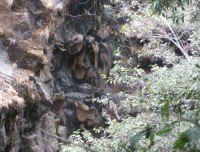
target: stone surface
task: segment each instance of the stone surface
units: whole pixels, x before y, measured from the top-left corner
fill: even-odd
[[[75,100],[79,100],[85,104],[91,109],[93,109],[91,117],[85,120],[84,124],[90,126],[101,125],[102,118],[101,111],[102,107],[93,104],[92,99],[112,91],[112,89],[107,83],[101,88],[100,74],[103,73],[108,76],[111,66],[115,47],[113,42],[118,24],[112,16],[112,12],[101,9],[105,1],[97,1],[95,4],[91,1],[87,1],[87,4],[82,5],[83,0],[79,5],[76,1],[66,0],[6,0],[0,3],[0,95],[0,140],[0,151],[28,151],[32,152],[43,151],[54,152],[58,151],[58,140],[55,135],[59,135],[66,138],[70,136],[79,126],[80,122],[76,116]],[[56,95],[63,92],[62,104],[52,106]],[[78,76],[81,72],[77,65],[85,67],[82,76]],[[96,44],[99,53],[97,54],[91,44]],[[56,116],[50,109],[56,109]],[[110,37],[109,41],[104,41],[105,37]],[[103,12],[103,16],[97,15]],[[85,11],[89,9],[89,14]],[[42,129],[48,132],[48,133],[43,132]],[[96,13],[96,16],[90,15]],[[81,36],[82,39],[76,39]],[[99,120],[97,122],[92,120]]]

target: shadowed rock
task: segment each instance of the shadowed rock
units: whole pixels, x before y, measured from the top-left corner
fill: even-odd
[[[61,113],[64,106],[65,100],[65,96],[63,92],[59,93],[61,94],[55,94],[53,98],[53,104],[51,108],[52,112],[57,115],[59,115]]]
[[[74,71],[73,69],[73,74],[75,78],[79,80],[83,79],[86,73],[86,68],[84,66],[80,65],[76,65]]]

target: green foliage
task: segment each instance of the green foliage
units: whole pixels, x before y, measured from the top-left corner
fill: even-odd
[[[198,149],[200,145],[198,141],[200,136],[199,127],[198,128],[199,122],[195,120],[200,118],[196,117],[196,113],[199,109],[198,107],[193,110],[189,110],[181,105],[179,106],[183,111],[181,115],[177,113],[176,108],[180,102],[187,106],[187,101],[191,101],[193,100],[197,101],[197,106],[200,99],[199,96],[200,89],[199,72],[199,59],[194,59],[190,62],[183,60],[178,64],[174,65],[170,70],[165,67],[162,68],[155,66],[150,74],[140,75],[140,77],[135,77],[135,82],[143,82],[142,89],[134,90],[134,94],[122,93],[117,94],[124,99],[121,102],[121,110],[126,108],[125,113],[131,106],[133,111],[138,108],[140,112],[136,117],[124,117],[123,121],[119,122],[108,120],[109,128],[99,128],[94,130],[99,133],[103,133],[103,136],[99,139],[92,136],[90,132],[86,130],[82,131],[78,131],[69,138],[77,144],[82,144],[95,151],[115,152],[122,151],[157,151],[161,149],[165,151],[171,149]],[[77,146],[69,145],[62,148],[63,152],[72,150],[73,151],[85,151]],[[130,87],[134,87],[134,83],[129,83]],[[131,74],[136,75],[136,70]]]
[[[146,133],[145,132],[141,132],[137,134],[130,138],[128,145],[129,144],[128,146],[132,149],[134,149],[134,148],[139,141],[144,137]]]
[[[188,135],[184,132],[180,134],[178,138],[174,143],[174,148],[176,149],[181,148],[179,149],[183,149],[183,148],[189,141]]]
[[[119,48],[114,52],[116,59],[113,67],[110,72],[110,76],[107,80],[111,83],[117,83],[121,85],[125,88],[122,92],[114,95],[120,99],[119,108],[120,116],[124,119],[120,122],[108,119],[107,123],[110,125],[106,128],[94,128],[94,132],[101,134],[102,138],[96,138],[87,130],[77,130],[69,139],[77,145],[72,144],[65,146],[61,146],[61,152],[74,151],[88,151],[78,145],[84,145],[94,151],[99,152],[103,151],[108,152],[154,151],[171,151],[175,150],[190,151],[200,151],[200,60],[199,56],[200,44],[200,40],[199,36],[200,30],[198,22],[193,23],[189,22],[191,18],[184,14],[188,12],[189,16],[195,12],[191,5],[195,1],[183,0],[168,1],[160,0],[152,0],[151,7],[155,13],[161,14],[164,13],[164,16],[155,16],[150,12],[149,5],[131,13],[123,9],[116,15],[122,15],[124,14],[129,16],[127,23],[121,27],[121,32],[123,39],[134,37],[140,38],[141,40],[148,39],[148,43],[144,44],[143,49],[137,53],[138,61],[143,60],[145,58],[149,58],[152,64],[161,59],[164,66],[152,65],[151,71],[147,73],[142,69],[138,69],[132,65],[134,58],[124,56],[124,52]],[[176,55],[174,50],[175,46],[172,47],[171,40],[179,39],[179,43],[186,44],[181,46],[187,51],[193,50],[191,54],[194,55],[188,60]],[[179,25],[174,24],[173,21],[165,18],[172,15],[175,18],[184,15],[184,24],[180,23]],[[96,99],[97,102],[106,105],[110,99],[111,93],[106,96]],[[140,4],[136,1],[129,1],[125,7],[133,7]],[[172,27],[177,35],[177,37],[173,37],[172,31],[170,31],[169,26]],[[194,7],[198,6],[199,1],[197,1]]]
[[[152,39],[150,44],[148,44],[144,46],[142,51],[140,52],[139,53],[138,58],[142,60],[144,58],[150,58],[152,63],[158,61],[158,60],[162,60],[163,64],[168,65],[173,65],[180,61],[181,57],[176,56],[175,51],[174,53],[173,48],[170,47],[168,43],[161,44],[160,41],[154,39],[154,40]]]
[[[190,148],[194,150],[195,148],[196,150],[196,146],[193,145],[199,144],[200,140],[200,127],[198,126],[194,126],[196,127],[191,128],[188,130],[180,134],[178,138],[174,143],[174,148],[177,149],[184,149],[187,147],[185,146],[190,146]]]
[[[96,102],[101,104],[105,106],[108,105],[109,99],[108,97],[104,96],[105,97],[101,97],[101,100],[99,97],[94,99],[93,103],[94,102]]]
[[[122,54],[119,48],[114,52],[114,55],[118,58],[115,62],[114,60],[114,66],[111,70],[110,73],[110,77],[108,78],[108,82],[116,84],[115,83],[121,84],[121,83],[125,84],[129,84],[129,85],[133,83],[136,79],[136,75],[140,76],[143,72],[143,70],[141,69],[137,69],[132,66],[131,63],[132,58],[130,58],[127,60]]]
[[[164,14],[167,12],[167,11],[172,13],[171,14],[170,17],[172,17],[174,22],[178,23],[180,21],[184,22],[184,14],[181,14],[180,16],[179,12],[182,11],[182,12],[187,10],[187,8],[191,8],[189,12],[188,12],[191,16],[192,21],[194,21],[199,20],[200,6],[200,1],[198,0],[192,1],[194,0],[151,0],[151,9],[154,11],[152,12],[159,15]]]
[[[169,108],[169,102],[168,99],[162,107],[161,110],[161,114],[164,120],[165,117],[168,121],[169,119],[169,111],[170,113]]]
[[[198,80],[194,81],[194,79],[198,74],[199,76],[199,69],[194,66],[199,63],[199,59],[194,59],[190,62],[184,61],[183,60],[181,64],[176,64],[172,69],[168,69],[165,67],[161,68],[157,66],[156,66],[152,69],[153,73],[151,73],[148,77],[148,84],[144,89],[145,92],[152,95],[154,99],[152,100],[165,100],[165,96],[174,96],[174,97],[173,101],[178,103],[181,100],[189,98],[195,98],[198,93],[199,89],[199,85],[200,85]]]
[[[164,128],[159,130],[157,133],[157,135],[161,136],[165,136],[169,135],[172,130],[173,129],[169,126],[168,126],[164,127]]]

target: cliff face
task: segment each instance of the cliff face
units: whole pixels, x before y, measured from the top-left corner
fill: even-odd
[[[49,152],[58,150],[58,139],[53,137],[53,133],[66,139],[76,129],[81,120],[87,127],[98,125],[102,122],[101,112],[101,108],[94,108],[92,103],[92,99],[113,91],[103,78],[101,78],[101,74],[108,75],[111,66],[113,55],[113,50],[115,49],[114,38],[117,33],[118,23],[112,16],[112,11],[107,8],[102,8],[103,4],[114,5],[108,1],[92,0],[87,1],[83,0],[75,1],[71,0],[6,0],[0,3],[0,100],[0,107],[1,111],[0,124],[0,151],[47,151]],[[86,118],[82,119],[82,112],[77,119],[77,103],[86,106],[85,110],[93,114],[94,118],[90,119]],[[95,109],[95,114],[92,112]]]

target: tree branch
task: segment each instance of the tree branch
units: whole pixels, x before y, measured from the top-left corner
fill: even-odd
[[[175,39],[175,41],[169,38],[169,40],[173,42],[180,50],[183,54],[187,60],[190,60],[190,58],[183,45],[182,46],[182,41],[179,39],[177,35],[173,29],[170,25],[169,23],[168,26],[168,27],[172,33]],[[168,37],[169,37],[166,32],[165,31],[165,35]]]
[[[68,13],[64,15],[67,15],[65,16],[76,17],[80,17],[86,15],[92,16],[93,14],[94,16],[97,15],[93,13],[92,15],[89,11],[96,5],[97,1],[97,0],[94,2],[94,3],[88,10],[84,9],[85,13],[84,13],[80,15],[72,15]]]

